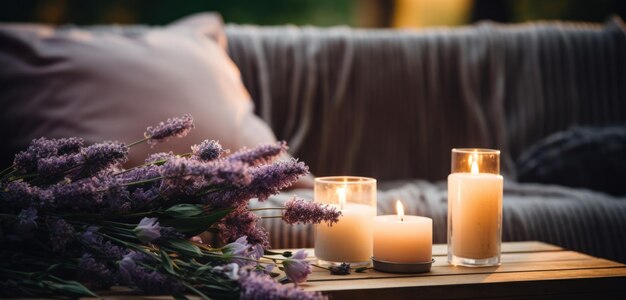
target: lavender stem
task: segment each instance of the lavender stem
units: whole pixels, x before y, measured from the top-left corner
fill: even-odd
[[[147,141],[151,139],[151,137],[145,137],[145,138],[138,140],[129,144],[127,147],[129,147],[129,148],[139,144]]]

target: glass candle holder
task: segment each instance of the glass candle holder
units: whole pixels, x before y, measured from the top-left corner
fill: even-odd
[[[448,261],[452,265],[475,266],[491,266],[500,264],[501,248],[502,218],[503,178],[499,173],[500,165],[500,151],[489,149],[452,149],[451,173],[448,177]]]
[[[338,222],[330,226],[325,223],[315,225],[314,243],[315,249],[315,254],[318,259],[332,264],[349,263],[353,265],[369,265],[373,249],[373,219],[376,215],[376,180],[372,178],[344,176],[320,177],[315,179],[314,190],[314,201],[333,206],[342,212]]]

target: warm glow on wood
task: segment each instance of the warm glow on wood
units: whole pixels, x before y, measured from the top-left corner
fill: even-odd
[[[397,214],[402,222],[404,219],[404,211],[402,203],[398,200],[396,204],[396,210]]]

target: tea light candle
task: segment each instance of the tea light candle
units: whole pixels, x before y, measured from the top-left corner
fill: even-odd
[[[315,179],[315,201],[331,205],[342,212],[338,222],[330,226],[324,223],[315,225],[315,235],[314,239],[315,255],[319,259],[333,263],[352,263],[353,265],[368,264],[372,255],[373,241],[373,219],[376,214],[376,188],[375,179],[359,177],[324,177]]]
[[[375,260],[399,263],[415,263],[430,262],[432,258],[432,219],[423,217],[408,215],[404,215],[404,210],[401,202],[397,200],[396,205],[397,215],[386,215],[374,217],[374,243],[373,256]]]

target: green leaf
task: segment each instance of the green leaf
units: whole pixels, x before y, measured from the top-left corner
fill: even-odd
[[[180,239],[168,239],[163,246],[175,252],[185,255],[196,257],[201,257],[202,253],[199,247],[190,242],[186,240]]]
[[[169,273],[173,275],[177,275],[175,271],[174,270],[174,264],[169,256],[164,250],[160,249],[160,255],[162,260],[161,263],[164,269]]]
[[[76,295],[89,296],[98,297],[97,295],[81,284],[75,281],[62,281],[65,283],[58,283],[46,281],[42,283],[46,286],[46,287],[56,291]]]
[[[200,276],[205,272],[210,270],[214,267],[208,264],[206,264],[199,267],[197,267],[194,273],[194,276]]]
[[[233,210],[231,209],[226,209],[224,210],[219,210],[206,215],[185,218],[163,219],[160,222],[161,226],[166,226],[173,227],[180,232],[187,235],[196,235],[206,230],[215,223],[223,218]]]
[[[203,213],[202,209],[199,205],[187,204],[178,204],[180,205],[175,205],[169,208],[164,211],[165,214],[174,218],[185,218],[190,217],[197,216]]]

